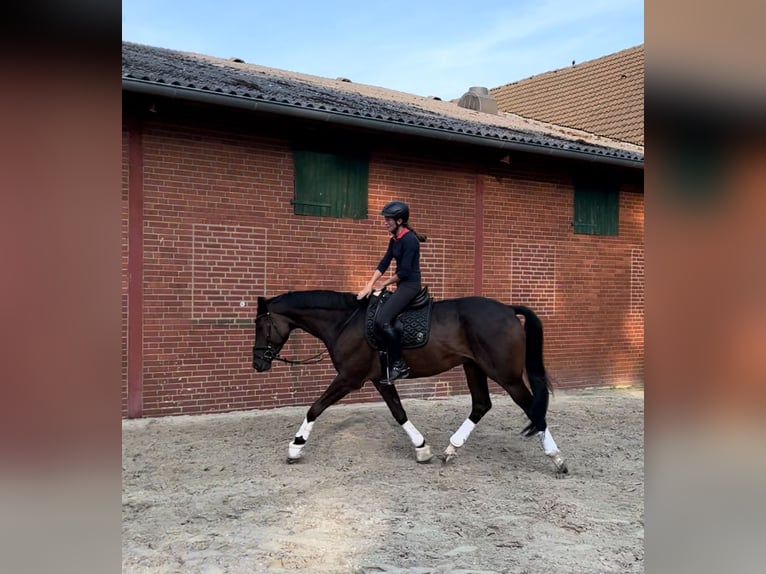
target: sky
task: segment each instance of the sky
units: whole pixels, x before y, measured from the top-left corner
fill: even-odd
[[[237,57],[249,63],[330,78],[343,77],[358,82],[424,96],[436,96],[445,100],[458,98],[471,86],[497,87],[537,74],[597,58],[644,43],[644,9],[642,0],[424,0],[158,0],[122,0],[122,40],[224,58]]]

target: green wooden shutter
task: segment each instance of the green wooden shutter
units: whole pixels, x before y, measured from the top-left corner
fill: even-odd
[[[574,232],[581,234],[603,235],[614,236],[618,235],[619,229],[619,192],[616,186],[607,184],[590,182],[576,182],[574,190]]]
[[[294,150],[294,175],[295,179],[294,204],[294,214],[361,219],[367,218],[368,174],[368,161],[366,157],[301,150]]]

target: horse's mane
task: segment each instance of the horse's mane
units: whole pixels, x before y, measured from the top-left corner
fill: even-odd
[[[325,290],[314,290],[312,291],[300,291],[284,293],[273,298],[269,301],[269,305],[276,304],[283,304],[291,308],[310,309],[345,310],[353,310],[367,304],[366,300],[359,301],[354,294]]]

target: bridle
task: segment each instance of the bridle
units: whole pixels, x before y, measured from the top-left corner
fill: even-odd
[[[253,346],[253,356],[255,362],[255,353],[259,351],[263,351],[263,360],[270,364],[275,360],[294,365],[311,364],[318,363],[324,359],[324,350],[306,359],[298,360],[285,358],[279,355],[279,353],[287,338],[282,336],[277,329],[269,312],[256,316],[255,321],[257,325],[258,319],[265,316],[268,320],[268,325],[266,337],[266,346]],[[283,342],[275,346],[271,343],[271,338],[272,328]]]

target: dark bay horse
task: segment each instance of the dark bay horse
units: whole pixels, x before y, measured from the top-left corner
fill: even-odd
[[[465,297],[433,303],[430,335],[426,345],[418,349],[404,350],[403,355],[411,370],[410,378],[433,376],[459,365],[463,366],[472,400],[470,415],[452,436],[444,452],[444,462],[452,460],[475,426],[491,408],[488,378],[497,382],[523,410],[530,422],[522,432],[527,436],[538,435],[545,454],[551,457],[558,473],[567,473],[567,466],[546,424],[550,384],[543,362],[543,325],[532,310],[523,306],[511,306],[484,297]],[[300,328],[323,342],[338,374],[326,390],[312,405],[288,449],[288,462],[299,460],[314,423],[323,411],[353,391],[361,388],[369,379],[382,396],[395,420],[402,426],[415,447],[417,462],[428,462],[433,456],[424,438],[408,419],[395,386],[379,384],[382,374],[378,352],[367,343],[364,332],[366,299],[359,301],[354,294],[329,291],[301,291],[287,293],[268,299],[258,297],[253,367],[259,372],[270,370],[273,360],[284,360],[279,353],[293,329]],[[525,369],[531,391],[526,386],[522,376]],[[517,313],[525,318],[523,327]]]

